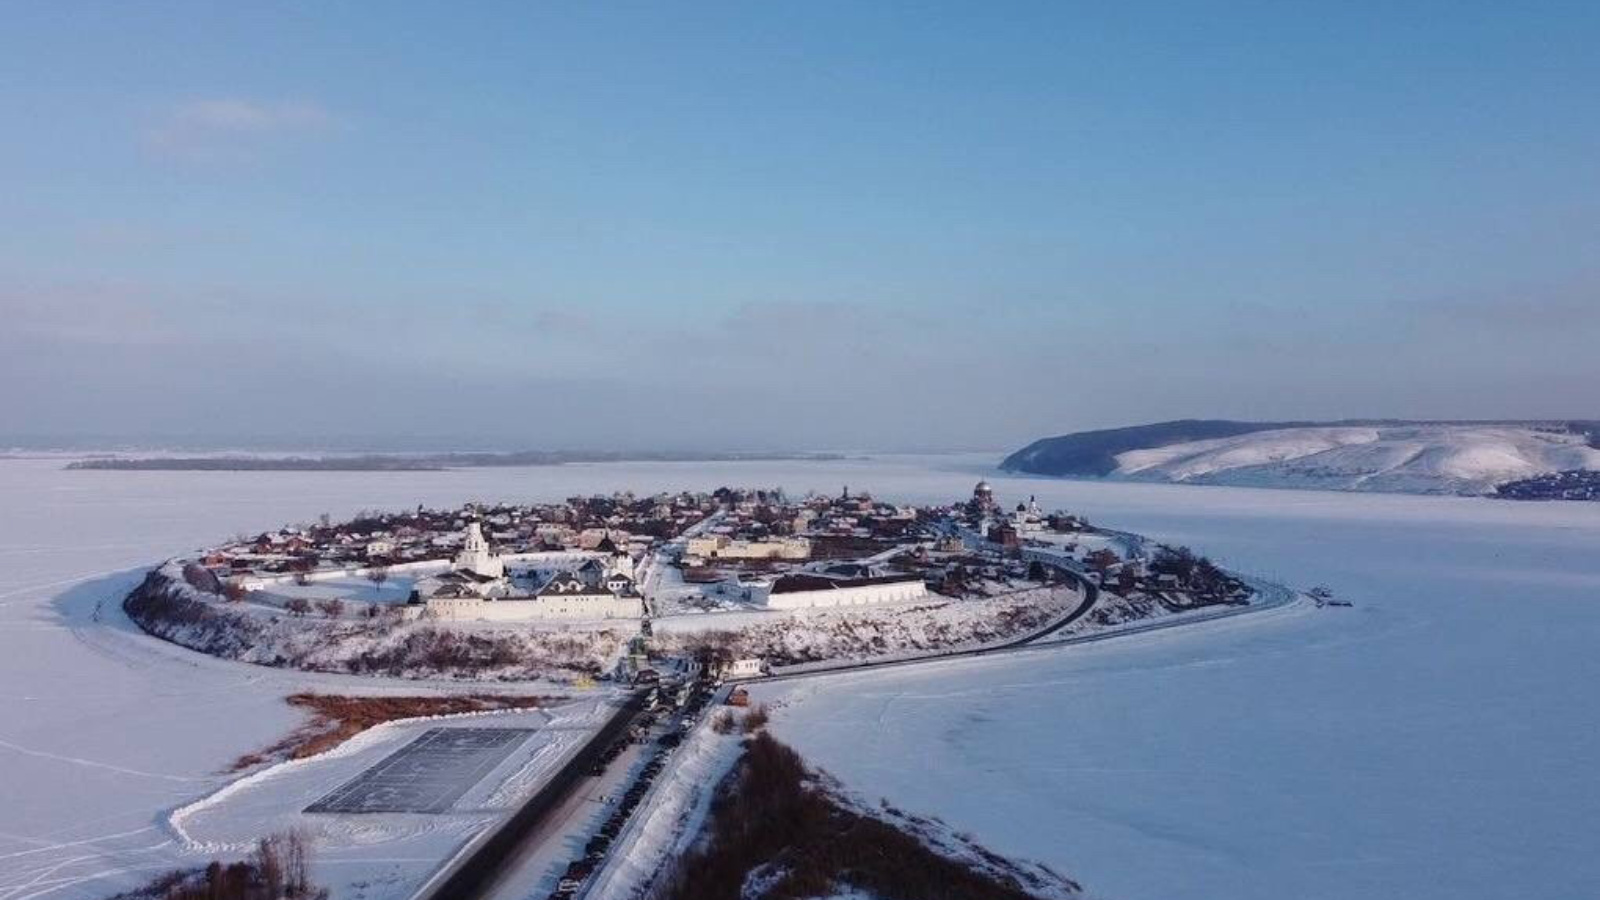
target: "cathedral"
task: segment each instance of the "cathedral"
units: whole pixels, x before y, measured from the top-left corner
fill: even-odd
[[[991,513],[997,509],[992,488],[987,481],[981,479],[974,488],[972,498],[968,503],[969,511],[976,515],[982,516]]]

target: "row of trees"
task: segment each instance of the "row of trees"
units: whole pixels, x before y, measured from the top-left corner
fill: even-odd
[[[295,572],[294,579],[296,583],[303,586],[311,582],[310,576],[315,568],[315,559],[307,560],[303,558],[295,560]],[[374,584],[375,588],[380,590],[384,582],[388,580],[389,574],[388,567],[381,565],[373,565],[366,570],[365,577]]]

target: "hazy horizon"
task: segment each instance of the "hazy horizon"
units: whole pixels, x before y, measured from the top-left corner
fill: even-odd
[[[179,434],[0,435],[0,453],[120,454],[155,453],[240,454],[319,454],[429,455],[453,453],[507,453],[526,452],[654,454],[825,454],[836,455],[869,454],[947,455],[994,452],[999,457],[1017,448],[1008,446],[826,445],[788,445],[753,443],[704,443],[546,444],[513,438],[454,439],[448,436],[418,435],[240,435],[192,433]]]
[[[341,435],[323,436],[211,434],[161,435],[146,434],[104,435],[0,435],[0,453],[119,454],[225,454],[434,455],[457,453],[509,453],[524,452],[652,454],[736,454],[920,455],[995,454],[996,462],[1034,440],[1058,437],[1065,432],[1047,432],[1013,445],[938,446],[909,444],[876,446],[835,444],[791,445],[751,443],[644,443],[605,445],[583,444],[551,445],[513,439],[475,439],[427,435]],[[1449,425],[1544,424],[1594,422],[1588,417],[1568,416],[1537,419],[1451,420],[1327,420],[1305,423],[1333,425],[1361,422],[1401,424],[1412,421]]]

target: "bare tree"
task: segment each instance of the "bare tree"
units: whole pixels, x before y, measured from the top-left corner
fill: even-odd
[[[268,898],[283,898],[285,884],[282,847],[284,840],[281,835],[275,834],[260,838],[255,853],[254,863]]]
[[[309,601],[303,598],[296,597],[288,600],[285,604],[285,608],[288,612],[297,617],[302,617],[311,611],[311,605]]]
[[[384,582],[388,579],[389,575],[387,567],[383,566],[372,566],[367,573],[367,578],[374,583],[375,589],[380,591]]]
[[[317,605],[319,610],[326,616],[330,618],[338,618],[343,614],[345,606],[344,602],[336,598],[320,601]]]
[[[292,898],[304,898],[309,894],[311,886],[309,871],[309,847],[305,836],[300,830],[293,830],[283,836],[284,876],[285,896]]]
[[[242,583],[237,580],[230,580],[224,585],[223,594],[226,600],[233,603],[242,602],[245,598],[247,592]]]

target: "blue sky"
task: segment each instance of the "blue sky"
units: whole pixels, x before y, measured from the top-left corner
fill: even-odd
[[[182,4],[15,3],[0,34],[0,313],[0,431],[20,435],[264,436],[435,440],[545,447],[1006,447],[1042,434],[1170,417],[1596,417],[1600,326],[1600,8],[1592,4],[1394,3],[950,4]]]

